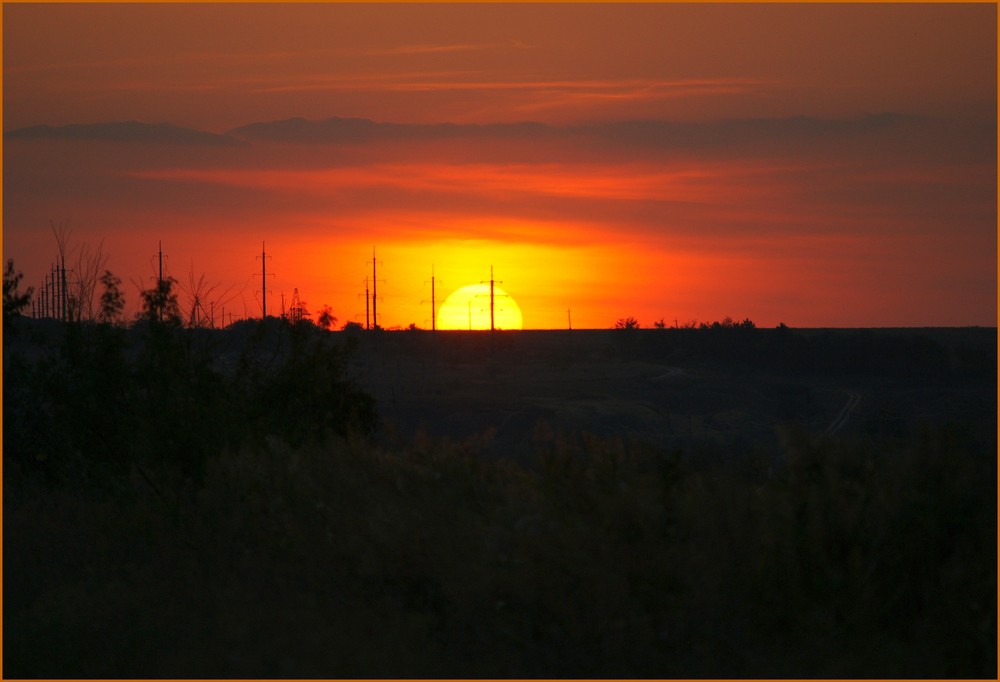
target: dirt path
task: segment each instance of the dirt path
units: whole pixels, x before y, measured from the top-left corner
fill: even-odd
[[[847,393],[849,397],[837,415],[825,430],[824,435],[833,435],[843,428],[848,421],[851,415],[860,403],[861,399],[861,395],[854,391],[848,390]]]

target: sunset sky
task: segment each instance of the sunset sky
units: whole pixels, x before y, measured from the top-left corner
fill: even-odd
[[[186,308],[193,282],[234,317],[260,316],[260,246],[266,241],[270,314],[297,289],[311,312],[329,304],[340,323],[365,320],[365,279],[377,254],[380,325],[430,327],[432,267],[438,304],[460,287],[495,277],[521,310],[525,328],[566,328],[605,328],[630,315],[643,325],[749,317],[760,326],[995,326],[997,317],[997,14],[996,4],[3,4],[3,252],[37,289],[57,252],[50,224],[69,226],[71,249],[102,245],[135,313],[139,288],[150,286],[159,241]]]

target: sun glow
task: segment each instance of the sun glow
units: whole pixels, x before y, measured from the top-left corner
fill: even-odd
[[[489,284],[473,284],[462,287],[450,294],[441,305],[437,314],[437,328],[444,330],[487,330],[491,328],[490,290]],[[497,329],[521,329],[523,323],[521,311],[514,299],[501,288],[493,285],[493,327]]]

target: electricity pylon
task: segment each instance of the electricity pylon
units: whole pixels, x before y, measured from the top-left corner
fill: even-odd
[[[291,322],[296,323],[301,321],[306,318],[308,314],[305,307],[305,303],[300,300],[298,289],[294,288],[288,315]]]

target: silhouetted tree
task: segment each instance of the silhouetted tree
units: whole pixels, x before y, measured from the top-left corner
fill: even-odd
[[[103,252],[103,241],[98,244],[95,251],[91,252],[90,248],[85,244],[78,249],[70,302],[72,312],[71,319],[81,320],[85,319],[90,320],[95,318],[93,301],[95,290],[100,279],[99,274],[104,267],[108,259],[108,255]]]
[[[659,329],[665,329],[666,325],[665,321],[662,317],[659,321],[654,322],[654,328]]]
[[[138,315],[138,319],[145,319],[156,323],[160,322],[174,326],[180,326],[182,321],[176,293],[172,290],[176,281],[171,276],[158,281],[156,287],[141,292],[142,306],[142,312]]]
[[[19,285],[24,276],[21,272],[14,269],[13,259],[8,259],[3,276],[3,315],[5,321],[11,317],[21,315],[23,310],[30,304],[34,288],[29,286],[25,293],[19,293]]]
[[[337,321],[337,317],[333,315],[332,310],[329,305],[324,305],[318,316],[317,324],[321,327],[328,330],[333,328]]]
[[[636,318],[630,316],[625,318],[620,318],[615,324],[615,329],[625,330],[640,329],[640,324]]]
[[[116,276],[108,269],[101,275],[100,281],[104,288],[100,301],[99,321],[110,324],[114,324],[120,321],[122,312],[125,304],[124,297],[119,287],[121,283],[121,279]]]

